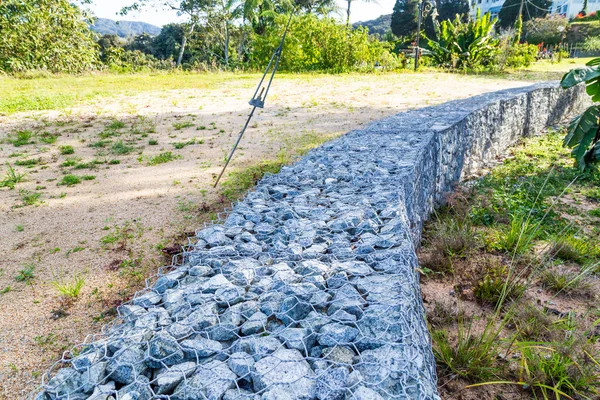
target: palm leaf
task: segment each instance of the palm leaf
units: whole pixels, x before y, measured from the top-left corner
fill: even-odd
[[[586,166],[586,156],[589,147],[597,138],[599,132],[600,106],[591,106],[585,111],[570,122],[567,134],[563,143],[565,147],[573,148],[572,155],[576,160],[577,165],[584,170]]]

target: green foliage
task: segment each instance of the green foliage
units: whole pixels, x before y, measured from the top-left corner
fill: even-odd
[[[171,59],[163,60],[157,59],[153,56],[149,54],[146,54],[138,50],[131,51],[120,47],[110,47],[104,50],[103,55],[104,62],[111,71],[121,73],[129,73],[145,71],[160,70],[167,70],[175,68]]]
[[[33,132],[29,130],[21,130],[23,131],[19,131],[14,135],[9,136],[8,140],[12,145],[16,147],[20,147],[25,145],[35,143],[31,140],[33,136]]]
[[[533,246],[533,241],[536,237],[537,233],[537,226],[528,218],[518,215],[511,215],[510,223],[507,228],[500,231],[496,242],[494,248],[511,254],[523,254]]]
[[[38,159],[31,159],[21,160],[17,160],[15,163],[15,165],[19,166],[23,166],[30,167],[40,164],[41,160],[41,158],[36,158]]]
[[[60,153],[63,155],[67,155],[74,154],[75,151],[73,146],[69,145],[62,145],[64,146],[59,146]]]
[[[495,306],[502,304],[507,300],[512,301],[520,298],[527,288],[523,283],[518,281],[515,277],[514,271],[510,271],[506,266],[496,263],[492,263],[487,265],[483,274],[475,283],[473,292],[476,298],[485,303],[489,303]]]
[[[514,44],[509,42],[507,46],[504,63],[503,63],[505,67],[512,68],[527,67],[531,65],[531,63],[535,62],[537,57],[538,52],[538,48],[536,45],[524,43],[523,44],[517,43]]]
[[[537,45],[542,43],[546,46],[555,46],[563,42],[567,31],[568,20],[564,17],[560,15],[553,15],[542,18],[534,18],[524,23],[524,28],[522,38],[529,43]]]
[[[33,264],[28,264],[22,269],[21,269],[15,277],[16,282],[24,282],[30,285],[35,277],[35,265]]]
[[[579,272],[574,271],[564,267],[558,267],[542,271],[540,278],[541,284],[546,288],[556,294],[560,293],[578,295],[588,295],[593,296],[594,292],[593,285],[589,280],[589,276],[592,272],[592,268],[586,268]]]
[[[464,22],[467,18],[468,20],[470,9],[468,0],[437,0],[437,4],[438,18],[439,21],[452,20],[456,19],[456,15],[459,15]]]
[[[0,182],[0,188],[7,187],[11,190],[15,188],[16,184],[21,182],[25,180],[26,174],[17,172],[7,161],[7,171],[4,177]]]
[[[92,34],[87,25],[80,9],[66,0],[33,0],[29,1],[13,0],[5,0],[0,3],[0,71],[11,73],[20,72],[28,70],[47,70],[53,72],[61,72],[76,73],[95,68],[98,63],[98,53]]]
[[[59,181],[58,185],[61,186],[61,185],[72,186],[81,183],[82,179],[78,176],[70,174],[63,176],[63,178]]]
[[[429,45],[431,49],[433,64],[445,68],[467,70],[478,70],[492,65],[499,51],[499,39],[495,39],[492,34],[495,22],[488,13],[482,16],[478,13],[476,18],[465,23],[459,17],[452,21],[442,21],[437,41],[429,40]]]
[[[152,166],[161,164],[173,161],[177,159],[181,158],[181,156],[175,155],[171,152],[164,152],[154,156],[150,157],[146,157],[147,165]]]
[[[499,21],[498,22],[499,27],[506,29],[512,27],[518,19],[521,0],[506,0],[503,4],[498,16]],[[524,23],[530,19],[535,18],[543,18],[548,14],[548,10],[552,5],[552,0],[530,0],[524,4],[524,7],[522,17]]]
[[[42,203],[41,197],[41,193],[33,192],[32,192],[28,190],[20,190],[19,194],[20,194],[22,200],[23,206],[27,206],[36,205]]]
[[[62,296],[73,299],[78,297],[85,283],[85,279],[81,276],[75,275],[71,280],[67,280],[62,277],[54,280],[51,283],[57,290]]]
[[[600,51],[600,37],[590,37],[585,40],[585,41],[582,47],[585,51],[591,52],[595,52]]]
[[[592,241],[587,237],[583,237],[571,234],[559,235],[551,242],[551,246],[549,251],[551,255],[564,261],[572,261],[581,265],[583,265],[594,260],[600,256],[600,248]]]
[[[285,42],[280,66],[282,70],[293,72],[308,71],[326,71],[335,73],[359,70],[372,70],[377,62],[385,69],[393,69],[397,67],[397,57],[389,52],[386,44],[369,38],[367,30],[362,28],[351,30],[329,18],[318,18],[313,14],[299,16],[293,19]],[[249,55],[251,67],[261,68],[268,64],[273,51],[278,45],[287,20],[286,16],[276,16],[273,27],[268,28],[263,35],[253,35],[252,50]]]
[[[116,141],[111,147],[111,153],[117,155],[125,155],[130,153],[134,151],[134,147],[127,145],[122,141]]]

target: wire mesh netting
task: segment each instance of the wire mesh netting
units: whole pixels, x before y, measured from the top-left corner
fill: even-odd
[[[415,270],[417,261],[396,175],[403,170],[391,135],[369,135],[350,134],[312,152],[301,161],[267,177],[217,224],[200,229],[173,266],[163,268],[132,301],[119,307],[119,318],[63,356],[44,377],[42,388],[31,397],[41,400],[56,399],[125,400],[164,399],[176,400],[211,399],[437,399],[435,369]]]

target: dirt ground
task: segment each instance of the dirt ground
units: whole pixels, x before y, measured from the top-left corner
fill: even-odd
[[[27,174],[14,190],[0,189],[0,361],[0,399],[22,398],[39,383],[41,375],[62,352],[94,333],[113,318],[115,306],[143,286],[143,279],[152,274],[165,262],[163,249],[181,241],[228,204],[212,185],[250,109],[248,102],[258,78],[239,80],[234,76],[211,89],[148,90],[139,93],[94,99],[68,109],[0,115],[0,180],[8,171],[8,162],[19,173]],[[258,111],[231,164],[232,169],[245,167],[264,159],[272,159],[281,151],[293,155],[300,146],[322,137],[333,137],[377,119],[403,111],[496,90],[530,84],[526,81],[438,73],[407,74],[320,76],[281,76],[276,78],[265,109]],[[78,297],[66,300],[56,287],[56,283],[71,282],[82,277],[85,283]],[[60,184],[67,173],[85,178],[72,186]],[[31,131],[32,136],[23,143],[15,142],[17,131]],[[156,155],[168,153],[176,159],[156,165]]]

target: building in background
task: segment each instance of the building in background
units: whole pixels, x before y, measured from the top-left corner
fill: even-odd
[[[550,9],[549,8],[549,13],[553,15],[556,14],[562,15],[570,19],[574,18],[578,14],[580,13],[583,7],[583,0],[554,0]],[[479,8],[482,14],[490,12],[493,17],[497,16],[501,9],[504,2],[504,0],[473,0],[471,3],[471,15],[474,16]],[[596,12],[600,10],[600,0],[588,0],[587,13]],[[524,0],[526,4],[528,0]]]

